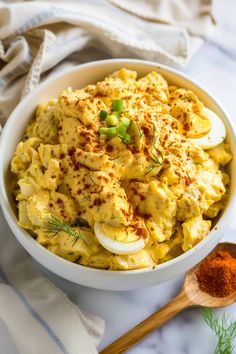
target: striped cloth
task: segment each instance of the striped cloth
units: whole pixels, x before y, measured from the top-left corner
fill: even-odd
[[[66,295],[41,275],[35,264],[22,248],[15,240],[3,218],[1,211],[0,214],[0,222],[1,226],[0,233],[0,319],[5,323],[19,353],[24,354],[92,354],[97,353],[96,347],[104,330],[104,321],[96,316],[88,314],[83,314],[79,308],[69,301]],[[2,343],[0,345],[0,354],[7,354],[7,351],[3,351]]]

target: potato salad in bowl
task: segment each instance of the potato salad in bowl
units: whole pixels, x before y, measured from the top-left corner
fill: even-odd
[[[141,78],[135,71],[122,68],[96,83],[77,90],[69,88],[61,92],[58,98],[38,105],[35,115],[28,125],[11,162],[11,170],[15,177],[14,195],[17,202],[19,224],[30,233],[37,242],[58,256],[87,267],[115,270],[130,270],[153,267],[177,257],[192,248],[208,234],[216,218],[226,204],[228,187],[230,180],[225,167],[231,159],[230,146],[225,142],[226,132],[223,122],[213,111],[204,106],[195,93],[185,88],[171,85],[155,70]]]

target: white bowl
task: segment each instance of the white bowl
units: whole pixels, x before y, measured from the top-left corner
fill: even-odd
[[[229,118],[217,101],[195,82],[181,73],[162,65],[158,65],[154,62],[129,59],[114,59],[94,62],[78,66],[68,71],[58,75],[46,81],[19,103],[8,120],[3,130],[0,143],[1,158],[0,163],[0,195],[3,212],[12,231],[18,240],[29,253],[33,257],[46,268],[70,281],[90,287],[112,290],[131,290],[161,283],[176,277],[190,269],[208,254],[212,250],[222,237],[228,226],[233,215],[233,206],[236,201],[235,185],[236,181],[236,170],[232,168],[234,164],[236,153],[236,139],[234,129]],[[17,223],[16,212],[8,184],[9,178],[9,165],[17,145],[21,138],[25,128],[33,114],[38,103],[45,102],[51,98],[56,98],[62,90],[70,86],[74,89],[102,80],[105,76],[123,67],[136,70],[141,77],[153,70],[157,70],[161,74],[171,83],[194,91],[207,107],[213,110],[222,118],[227,129],[227,139],[230,144],[234,157],[229,168],[231,175],[231,185],[229,202],[217,223],[204,240],[187,252],[172,260],[160,265],[155,269],[147,269],[124,271],[114,271],[95,269],[72,263],[52,253],[39,244],[23,229]]]

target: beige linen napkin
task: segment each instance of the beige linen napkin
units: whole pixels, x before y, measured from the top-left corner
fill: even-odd
[[[212,0],[136,0],[110,0],[110,2],[131,13],[147,20],[154,21],[166,24],[176,25],[185,27],[189,31],[191,35],[197,36],[206,37],[212,32],[212,26],[215,22],[212,12]]]
[[[110,0],[78,0],[76,1],[30,1],[7,4],[0,1],[0,124],[3,124],[18,101],[38,84],[44,73],[57,69],[61,64],[65,67],[96,59],[110,57],[138,57],[161,62],[172,65],[184,66],[203,41],[202,36],[208,36],[213,27],[213,18],[211,14],[211,0]]]

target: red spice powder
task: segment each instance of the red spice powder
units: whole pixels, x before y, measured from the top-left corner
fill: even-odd
[[[236,259],[231,256],[227,251],[218,251],[213,255],[209,257],[204,261],[200,265],[196,274],[200,289],[205,292],[213,296],[218,297],[224,297],[229,295],[236,290]]]

